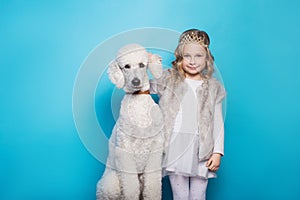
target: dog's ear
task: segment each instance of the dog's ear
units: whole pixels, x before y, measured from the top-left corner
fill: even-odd
[[[108,71],[109,77],[113,84],[114,83],[118,88],[122,88],[124,86],[125,82],[124,76],[117,62],[117,60],[116,62],[115,60],[110,63]]]
[[[161,60],[161,57],[155,54],[150,54],[149,57],[149,61],[148,68],[152,74],[154,78],[159,78],[161,77],[163,72]]]

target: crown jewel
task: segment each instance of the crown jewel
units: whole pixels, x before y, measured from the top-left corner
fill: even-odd
[[[180,41],[181,44],[196,43],[197,43],[203,46],[208,47],[208,46],[209,45],[205,44],[205,41],[203,35],[200,35],[192,31],[192,32],[187,33],[181,36]]]

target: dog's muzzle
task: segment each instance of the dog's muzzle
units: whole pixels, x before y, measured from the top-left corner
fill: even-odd
[[[133,86],[139,86],[141,82],[138,78],[134,78],[131,82]]]

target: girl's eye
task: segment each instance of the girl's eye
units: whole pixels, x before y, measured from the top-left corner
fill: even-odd
[[[139,63],[139,67],[141,68],[145,67],[145,64],[141,63]]]
[[[196,55],[196,57],[203,57],[201,56],[203,55],[200,54]]]
[[[127,63],[124,67],[124,68],[129,69],[130,67],[129,63],[128,65]]]
[[[182,57],[187,58],[191,57],[189,56],[191,55],[185,55]]]

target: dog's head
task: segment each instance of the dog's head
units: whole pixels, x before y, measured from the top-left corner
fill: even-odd
[[[110,79],[118,88],[123,88],[126,93],[132,93],[138,91],[144,91],[148,90],[150,86],[148,77],[147,72],[148,67],[155,78],[159,78],[162,73],[162,69],[160,59],[157,55],[152,56],[151,62],[149,62],[149,54],[143,46],[136,44],[130,44],[121,48],[118,52],[117,58],[113,61],[111,63],[108,71]]]

